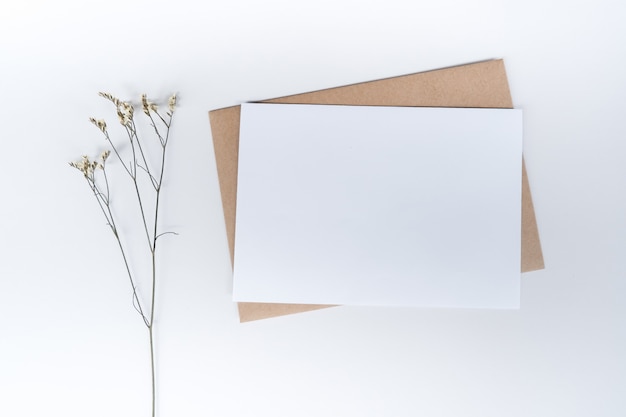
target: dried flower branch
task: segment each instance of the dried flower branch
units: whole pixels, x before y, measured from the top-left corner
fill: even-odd
[[[115,106],[119,121],[125,130],[129,147],[122,147],[111,140],[105,120],[90,118],[90,122],[100,130],[128,177],[133,188],[141,221],[141,227],[145,233],[151,265],[151,285],[149,307],[143,306],[137,292],[137,280],[130,266],[126,246],[123,242],[116,221],[119,214],[111,204],[109,179],[107,173],[107,160],[111,154],[111,150],[104,150],[98,159],[90,160],[88,156],[84,156],[77,162],[70,162],[70,166],[80,171],[86,180],[118,244],[132,290],[133,305],[141,317],[149,332],[152,385],[152,416],[155,417],[156,387],[154,345],[153,335],[155,311],[156,279],[157,274],[156,265],[157,243],[159,238],[167,234],[177,234],[170,231],[161,232],[159,228],[159,207],[165,168],[167,146],[169,141],[171,125],[176,103],[175,93],[168,100],[168,111],[164,117],[159,113],[157,104],[149,101],[145,93],[141,97],[141,107],[148,120],[157,139],[158,158],[151,158],[147,151],[150,144],[144,143],[138,134],[134,116],[134,109],[131,103],[123,101],[108,93],[100,92],[100,96],[112,102]],[[151,184],[150,188],[142,187],[145,183],[140,182],[140,171],[144,174]],[[151,215],[147,213],[146,200],[150,200],[152,210]]]

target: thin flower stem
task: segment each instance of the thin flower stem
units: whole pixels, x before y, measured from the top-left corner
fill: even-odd
[[[150,171],[148,163],[140,140],[137,134],[136,127],[133,120],[131,121],[132,125],[131,132],[134,137],[138,147],[142,160],[144,164],[145,168],[138,164],[135,164],[143,169],[148,175],[152,183],[153,186],[156,190],[156,180]]]
[[[119,161],[122,165],[127,173],[132,178],[133,176],[130,170],[126,165],[117,148],[113,143],[111,140],[107,131],[105,131],[104,134],[107,141],[111,146]]]
[[[139,299],[136,291],[136,287],[134,283],[126,255],[122,245],[121,241],[117,232],[114,232],[115,236],[122,255],[125,266],[130,280],[133,291],[133,296],[137,304],[138,311],[147,327],[150,327],[149,321],[145,315],[141,306],[141,303]]]
[[[133,292],[133,297],[137,305],[136,309],[141,316],[147,327],[148,325],[148,320],[142,309],[140,301],[137,294],[136,289],[126,254],[120,239],[111,209],[108,202],[109,198],[108,190],[109,190],[107,177],[104,171],[104,175],[107,191],[106,196],[98,188],[93,177],[87,177],[88,183],[93,192],[105,218],[115,237],[118,244]]]
[[[137,293],[137,288],[126,251],[117,228],[111,205],[109,181],[105,167],[105,162],[110,152],[106,151],[101,158],[103,163],[92,162],[85,156],[82,161],[69,164],[80,170],[85,176],[103,214],[117,241],[129,279],[133,293],[133,306],[141,316],[149,334],[151,379],[151,416],[156,416],[156,381],[154,325],[155,320],[157,264],[156,260],[158,239],[167,234],[177,234],[173,232],[159,232],[159,223],[160,201],[165,169],[167,147],[176,100],[176,94],[172,95],[168,102],[167,121],[157,110],[156,105],[148,104],[145,95],[141,96],[145,112],[161,146],[160,165],[155,166],[148,163],[147,150],[152,149],[140,140],[133,117],[133,109],[131,104],[119,100],[110,94],[100,93],[100,95],[115,104],[120,121],[126,131],[130,146],[131,159],[126,162],[122,156],[123,148],[116,147],[111,140],[104,121],[90,118],[91,122],[101,130],[123,168],[131,179],[134,187],[142,223],[151,257],[151,276],[152,282],[150,300],[150,311],[144,311]],[[155,192],[140,188],[138,169],[146,173]],[[97,185],[94,171],[97,167],[103,170],[104,191]],[[149,216],[144,205],[148,198],[154,203],[154,217]],[[149,228],[148,220],[155,222]],[[156,121],[158,117],[165,129]]]
[[[107,202],[106,205],[111,221],[112,228],[116,239],[118,243],[123,259],[130,281],[133,292],[133,296],[137,304],[138,311],[142,317],[145,324],[148,325],[148,321],[146,315],[145,315],[136,291],[136,286],[134,282],[126,254],[117,230],[117,226],[115,224],[113,215],[109,203],[108,205],[109,195],[109,184],[108,177],[106,173],[106,166],[103,166],[103,176],[105,180],[106,188],[106,198]]]
[[[164,235],[170,234],[177,235],[178,235],[178,233],[169,231],[170,232],[163,232],[157,235],[156,238],[157,239]]]
[[[143,166],[139,164],[137,166],[149,176],[151,180],[153,189],[156,191],[157,187],[156,179],[154,178],[148,169]]]
[[[169,123],[164,120],[160,113],[156,112],[155,112],[160,119],[168,129],[170,128],[171,120],[171,115],[170,117],[170,121]]]
[[[157,127],[153,117],[149,113],[148,117],[150,118],[151,124],[162,146],[164,145],[164,140]],[[169,131],[170,125],[167,123],[165,121],[160,115],[158,112],[155,112],[167,128],[167,131]]]
[[[149,232],[144,209],[141,195],[138,184],[136,179],[133,179],[134,186],[138,202],[140,209],[142,220],[147,240],[149,246],[151,251],[155,250],[154,249],[151,240]]]
[[[145,232],[147,241],[151,251],[153,250],[153,247],[148,229],[148,226],[142,199],[141,194],[137,180],[137,162],[135,144],[133,138],[137,133],[133,133],[133,129],[125,125],[125,128],[131,145],[132,157],[131,165],[131,169],[128,171],[133,183],[137,199],[139,205],[140,213],[142,220],[143,227]]]
[[[133,180],[136,180],[137,171],[136,168],[137,160],[136,156],[136,152],[133,138],[133,134],[131,129],[128,125],[124,125],[125,128],[128,136],[131,147],[132,155],[131,166],[131,170],[133,174],[132,176]]]
[[[156,289],[156,260],[157,240],[163,234],[158,234],[158,218],[159,212],[160,194],[165,168],[166,143],[162,142],[161,165],[160,175],[157,182],[156,189],[155,205],[154,226],[152,249],[152,285],[151,308],[149,332],[150,342],[152,381],[152,417],[155,417],[156,385],[156,379],[154,357],[153,328],[155,311]],[[167,135],[169,135],[169,125],[167,131]]]
[[[113,224],[107,213],[107,211],[102,204],[107,204],[102,194],[97,188],[93,180],[89,178],[87,178],[88,183],[91,189],[94,194],[99,205],[107,221],[107,224],[115,234],[115,229]]]
[[[155,366],[154,347],[153,328],[152,323],[148,328],[149,333],[150,347],[151,371],[151,382],[152,404],[152,417],[155,417],[156,407],[156,383]]]

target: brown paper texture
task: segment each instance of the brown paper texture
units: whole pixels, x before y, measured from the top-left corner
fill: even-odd
[[[503,60],[491,60],[482,62],[350,85],[266,100],[271,103],[349,105],[377,105],[400,106],[492,108],[513,108]],[[209,112],[228,241],[232,262],[234,258],[234,244],[235,234],[240,105]],[[521,273],[545,268],[527,173],[523,164],[522,183],[522,216]],[[261,303],[238,303],[240,322],[250,321],[330,307],[326,305],[312,305]]]

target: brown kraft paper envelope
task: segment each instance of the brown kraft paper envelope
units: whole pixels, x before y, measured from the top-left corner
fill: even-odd
[[[476,63],[333,88],[262,101],[269,103],[347,105],[418,106],[426,107],[507,108],[513,107],[503,60],[491,60]],[[234,243],[235,235],[240,105],[209,111],[213,140],[231,261],[234,262]],[[522,212],[521,273],[545,268],[527,174],[523,163],[522,182]],[[314,305],[238,302],[240,321],[244,322],[314,310],[331,306],[325,305]]]

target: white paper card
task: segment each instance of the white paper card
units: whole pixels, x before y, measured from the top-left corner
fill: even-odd
[[[518,308],[520,295],[522,115],[521,110],[269,104],[244,104],[241,109],[233,300],[252,302],[476,308]]]

